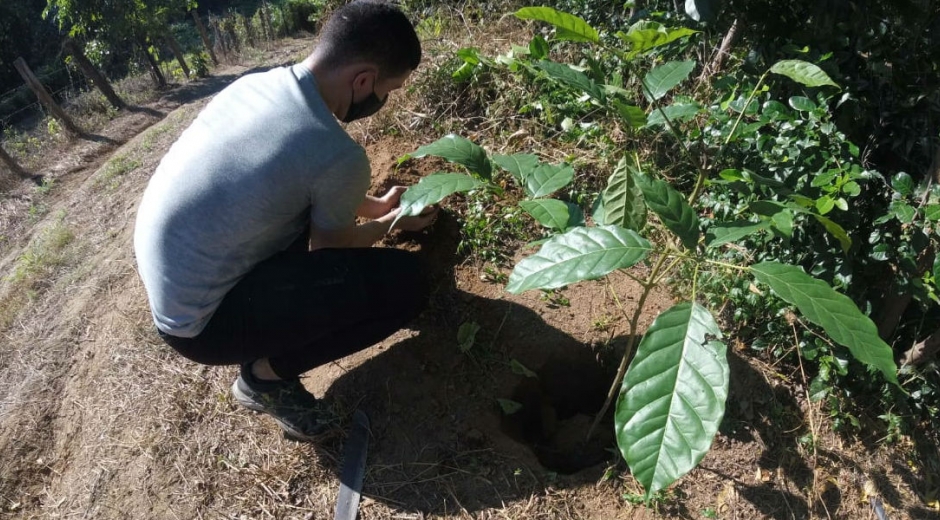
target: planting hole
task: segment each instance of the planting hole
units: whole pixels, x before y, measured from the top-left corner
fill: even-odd
[[[587,434],[596,414],[602,407],[612,376],[589,354],[549,360],[536,372],[537,378],[523,377],[508,399],[522,406],[512,413],[503,413],[501,424],[502,432],[511,438],[530,447],[544,468],[563,474],[572,474],[609,459],[615,444],[611,407],[588,441]]]

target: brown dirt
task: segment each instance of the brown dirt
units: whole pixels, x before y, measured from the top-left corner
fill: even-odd
[[[475,518],[594,519],[704,518],[708,512],[725,519],[873,518],[861,491],[869,480],[893,519],[937,518],[919,498],[930,488],[911,445],[857,445],[822,432],[815,455],[799,441],[824,415],[806,403],[800,377],[732,351],[732,389],[722,430],[701,466],[679,482],[663,502],[648,508],[621,498],[641,491],[616,454],[610,433],[601,433],[593,445],[581,442],[627,341],[626,313],[631,313],[640,289],[627,275],[615,274],[605,281],[578,283],[560,292],[569,306],[534,292],[511,296],[480,266],[458,256],[459,222],[447,212],[428,233],[394,235],[383,246],[416,250],[426,259],[434,289],[429,310],[410,327],[366,351],[312,371],[304,383],[346,417],[357,407],[367,411],[373,424],[362,519]],[[196,94],[170,102],[182,104],[159,123],[133,138],[152,115],[132,116],[101,133],[126,144],[63,150],[59,169],[49,171],[62,181],[46,201],[50,211],[35,223],[24,219],[12,226],[0,271],[6,276],[38,230],[60,219],[75,233],[69,261],[49,272],[13,325],[2,331],[0,372],[0,518],[331,518],[338,485],[336,475],[343,434],[340,428],[317,445],[288,441],[268,418],[245,413],[227,393],[236,369],[195,366],[172,353],[155,335],[133,259],[132,232],[136,203],[162,154],[224,80],[193,84]],[[398,157],[424,143],[379,135],[368,141],[376,193],[394,184],[410,184],[441,166],[428,159],[396,166]],[[141,165],[116,178],[102,181],[109,152],[137,157]],[[466,321],[481,326],[473,346],[464,353],[458,348],[457,329]],[[668,294],[655,293],[641,322],[641,331],[672,301]],[[522,402],[524,413],[505,416],[496,399]],[[538,379],[516,373],[515,363],[536,372]],[[7,285],[0,285],[0,298],[8,298]]]

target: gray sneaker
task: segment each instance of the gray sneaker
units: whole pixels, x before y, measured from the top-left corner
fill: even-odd
[[[250,371],[250,363],[242,366],[240,374],[232,386],[232,392],[237,402],[246,408],[271,415],[282,429],[290,436],[297,439],[309,441],[314,440],[327,429],[328,423],[319,420],[322,405],[314,396],[307,391],[298,378],[272,382],[260,381],[253,377]]]

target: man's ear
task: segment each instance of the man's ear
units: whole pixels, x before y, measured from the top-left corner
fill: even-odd
[[[365,89],[371,84],[373,89],[378,80],[378,68],[373,65],[365,65],[354,75],[353,87],[358,90]]]

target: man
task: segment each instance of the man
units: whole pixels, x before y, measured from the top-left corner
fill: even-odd
[[[240,374],[231,388],[237,402],[250,409],[271,414],[288,435],[308,441],[323,428],[317,417],[318,401],[301,385],[299,374],[367,347],[389,336],[417,315],[426,303],[427,285],[415,256],[400,250],[369,247],[390,231],[403,189],[397,186],[381,197],[366,196],[371,176],[366,152],[348,136],[336,119],[346,122],[371,115],[383,106],[390,92],[400,88],[420,62],[421,47],[412,25],[398,9],[387,3],[358,0],[337,10],[324,25],[314,52],[300,64],[242,77],[217,95],[169,150],[149,183],[138,211],[134,243],[140,275],[146,288],[153,317],[162,338],[183,356],[205,365],[241,364]],[[418,216],[400,218],[395,228],[418,231],[435,221],[437,208]],[[372,219],[357,226],[355,216]]]

